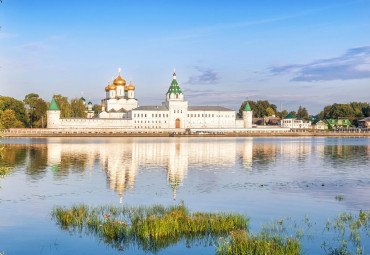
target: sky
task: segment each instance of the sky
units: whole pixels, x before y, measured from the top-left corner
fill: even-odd
[[[170,85],[174,68],[176,68],[177,79],[186,99],[190,105],[220,105],[238,110],[243,100],[267,100],[288,111],[295,110],[301,105],[307,108],[310,114],[319,113],[326,105],[356,101],[370,102],[370,0],[359,0],[261,1],[190,1],[131,1],[57,0],[53,1],[19,0],[3,0],[0,6],[0,95],[9,96],[22,100],[27,93],[36,93],[49,102],[53,94],[62,94],[70,99],[83,96],[98,104],[105,95],[104,87],[118,75],[118,68],[122,68],[122,77],[136,86],[135,96],[139,101],[139,105],[160,105]]]

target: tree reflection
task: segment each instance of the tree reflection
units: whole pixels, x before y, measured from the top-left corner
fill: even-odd
[[[0,147],[0,166],[11,167],[17,167],[21,165],[24,165],[26,160],[27,155],[27,151],[22,147],[24,146],[16,145],[5,144]]]

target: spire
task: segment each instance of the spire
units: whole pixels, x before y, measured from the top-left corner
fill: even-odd
[[[49,107],[49,110],[59,110],[58,106],[54,98],[54,95],[53,97]]]
[[[247,100],[245,106],[243,110],[246,111],[252,111],[252,110],[250,106],[248,101]]]
[[[178,94],[182,94],[182,92],[177,82],[176,78],[176,74],[175,71],[173,75],[173,79],[172,81],[169,89],[168,90],[167,94],[173,94],[171,93]]]
[[[174,67],[173,79],[176,79],[176,69]]]

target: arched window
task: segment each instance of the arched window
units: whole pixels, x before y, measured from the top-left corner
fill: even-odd
[[[176,94],[176,99],[178,99],[178,94]]]

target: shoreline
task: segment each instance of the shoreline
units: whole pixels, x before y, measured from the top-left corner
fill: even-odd
[[[10,138],[25,137],[31,138],[62,137],[370,137],[370,132],[353,132],[323,131],[293,131],[273,129],[264,129],[258,130],[254,129],[244,130],[226,130],[218,131],[214,130],[212,131],[206,130],[202,132],[190,132],[186,130],[152,130],[154,131],[142,130],[131,131],[123,130],[106,130],[102,131],[90,130],[73,130],[75,131],[63,130],[35,129],[21,128],[23,129],[15,129],[5,130],[1,132],[1,136]]]

